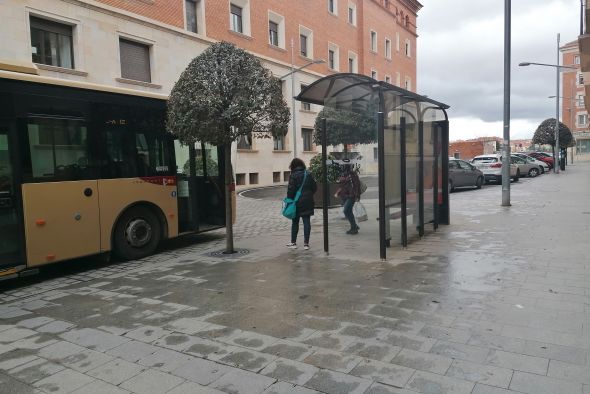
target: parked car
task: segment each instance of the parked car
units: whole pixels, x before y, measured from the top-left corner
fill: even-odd
[[[550,169],[552,169],[554,165],[554,161],[552,156],[544,152],[527,152],[527,155],[543,161],[549,165]]]
[[[460,187],[474,187],[480,190],[485,180],[483,172],[468,162],[462,160],[451,158],[453,159],[449,159],[449,189],[451,192]]]
[[[545,162],[523,153],[515,153],[513,154],[524,159],[539,166],[541,170],[541,174],[544,174],[545,172],[550,170],[550,169],[549,165]]]
[[[493,181],[500,183],[502,182],[502,156],[499,154],[493,154],[489,155],[483,155],[477,156],[471,160],[471,163],[483,172],[486,183]],[[511,163],[510,168],[510,176],[513,181],[517,182],[520,177],[520,171],[517,165]]]
[[[521,157],[512,153],[511,158],[511,162],[517,165],[519,169],[521,174],[532,178],[538,176],[541,172],[541,168],[538,164],[532,163]]]

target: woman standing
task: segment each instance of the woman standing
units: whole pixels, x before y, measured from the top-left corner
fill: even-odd
[[[359,227],[356,223],[353,211],[354,202],[360,201],[360,197],[361,193],[360,188],[360,179],[350,164],[346,164],[344,167],[344,171],[343,175],[339,180],[340,187],[335,196],[341,198],[343,205],[343,212],[350,224],[350,230],[347,231],[347,234],[358,234]]]
[[[314,200],[313,196],[317,189],[316,183],[312,175],[306,171],[305,163],[300,158],[294,158],[289,167],[291,172],[288,185],[287,194],[288,198],[294,199],[299,187],[302,190],[299,199],[296,203],[296,210],[297,216],[292,220],[291,235],[291,242],[285,246],[293,249],[297,249],[297,237],[299,229],[300,217],[303,221],[304,237],[304,249],[309,251],[309,243],[311,228],[310,218],[314,213]]]

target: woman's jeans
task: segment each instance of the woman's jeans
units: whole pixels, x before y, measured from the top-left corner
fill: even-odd
[[[353,198],[347,198],[343,200],[343,212],[345,216],[349,222],[351,227],[351,230],[357,229],[358,226],[357,226],[353,212],[353,208],[355,201]]]
[[[309,244],[311,228],[310,216],[298,216],[292,220],[291,235],[291,243],[296,243],[299,227],[300,217],[303,221],[304,233],[304,244]]]

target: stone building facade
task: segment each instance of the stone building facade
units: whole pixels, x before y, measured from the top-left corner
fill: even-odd
[[[255,55],[278,77],[288,74],[292,68],[304,68],[284,78],[283,93],[288,104],[292,107],[292,97],[320,77],[337,72],[351,72],[363,74],[415,91],[416,79],[417,14],[422,6],[417,0],[300,0],[294,1],[272,0],[3,0],[0,4],[2,19],[0,34],[4,43],[0,48],[0,62],[27,64],[33,63],[40,75],[167,94],[188,63],[213,43],[222,40],[231,42]],[[320,106],[296,102],[292,111],[295,121],[291,123],[288,134],[282,139],[243,139],[239,141],[233,158],[239,187],[268,185],[285,182],[288,177],[288,164],[295,155],[308,161],[317,153],[310,136]],[[364,147],[366,168],[375,168],[372,148]]]

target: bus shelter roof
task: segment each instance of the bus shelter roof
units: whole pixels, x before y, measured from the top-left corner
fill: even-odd
[[[370,77],[364,75],[349,73],[340,73],[324,77],[316,81],[304,89],[296,98],[299,101],[308,102],[313,104],[324,105],[332,99],[346,98],[347,102],[363,102],[370,101],[374,94],[380,91],[385,94],[397,96],[399,104],[404,104],[409,102],[420,103],[428,103],[443,110],[450,108],[448,105],[390,84],[383,81],[378,81]]]

